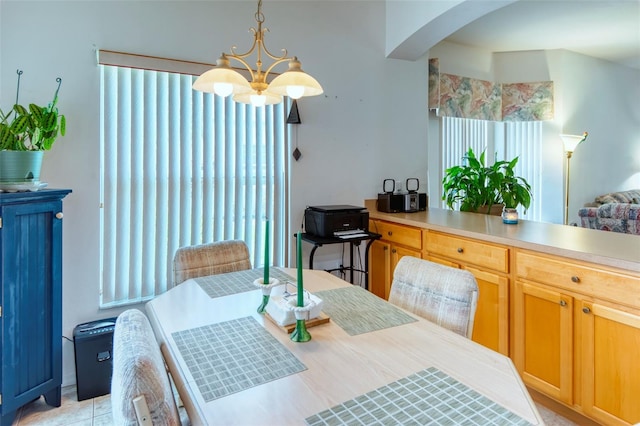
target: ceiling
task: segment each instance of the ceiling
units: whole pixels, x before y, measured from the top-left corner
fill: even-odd
[[[447,41],[496,52],[564,49],[640,69],[640,0],[519,0],[480,18],[447,37]]]

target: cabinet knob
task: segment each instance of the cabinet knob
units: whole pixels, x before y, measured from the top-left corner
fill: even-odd
[[[464,249],[462,247],[458,247],[460,248],[457,248],[457,252],[459,253],[463,253]]]
[[[396,253],[397,252],[396,249],[392,249],[392,253]]]
[[[59,213],[56,213],[55,217],[58,219],[62,219],[63,217],[63,213],[61,212],[57,212]]]
[[[589,307],[583,307],[582,310],[585,314],[589,314],[591,311]]]
[[[567,305],[566,301],[562,300],[560,300],[559,305],[565,307]]]
[[[392,236],[392,231],[388,231],[387,235],[388,233],[388,236]]]
[[[571,281],[575,283],[579,283],[580,282],[580,278],[577,276],[572,276],[571,279]]]

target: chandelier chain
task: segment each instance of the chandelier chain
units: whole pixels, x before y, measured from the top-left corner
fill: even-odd
[[[263,14],[262,11],[262,0],[259,0],[258,2],[258,6],[257,11],[255,15],[255,20],[260,24],[262,24],[263,23],[265,19]]]

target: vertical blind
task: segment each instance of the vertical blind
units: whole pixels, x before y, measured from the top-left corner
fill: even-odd
[[[462,164],[463,158],[470,147],[478,158],[482,151],[486,150],[489,142],[488,121],[471,119],[448,117],[441,117],[442,163],[442,168],[443,174],[440,178],[441,181],[444,176],[444,171],[451,167]],[[447,208],[445,202],[441,199],[441,208]],[[492,159],[491,155],[488,151],[485,156]],[[460,209],[458,204],[455,208]]]
[[[249,247],[254,268],[263,266],[265,218],[270,220],[270,246],[272,263],[280,266],[284,260],[284,225],[286,176],[285,153],[286,144],[285,103],[258,108],[233,102],[231,97],[224,98],[192,90],[193,75],[106,65],[100,65],[101,87],[101,252],[102,279],[100,304],[103,308],[149,300],[172,286],[172,260],[176,249],[183,246],[230,239],[243,239]]]
[[[531,185],[532,193],[532,201],[529,209],[525,214],[523,206],[518,207],[519,216],[524,219],[540,221],[542,217],[541,205],[542,191],[541,165],[542,129],[542,121],[530,121],[526,122],[505,122],[505,139],[504,158],[509,160],[518,157],[518,162],[515,168],[515,174],[522,177]]]

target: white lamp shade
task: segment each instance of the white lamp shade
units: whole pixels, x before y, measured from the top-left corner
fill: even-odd
[[[302,71],[299,61],[294,57],[290,61],[288,70],[275,78],[269,85],[269,91],[276,94],[289,96],[293,99],[298,99],[304,96],[315,96],[323,93],[323,89],[316,79]]]
[[[252,91],[250,84],[242,75],[233,69],[221,67],[216,67],[200,75],[193,84],[193,89],[203,92],[210,93],[216,93],[217,95],[225,97],[231,94],[247,93]]]
[[[565,152],[572,152],[576,149],[577,145],[585,139],[585,135],[579,135],[559,134],[563,142]]]
[[[258,107],[266,105],[276,104],[282,102],[282,96],[274,94],[268,91],[264,91],[259,95],[255,90],[251,92],[247,93],[234,94],[233,99],[236,102],[254,105],[252,106]]]

